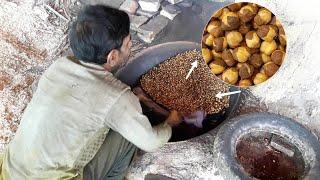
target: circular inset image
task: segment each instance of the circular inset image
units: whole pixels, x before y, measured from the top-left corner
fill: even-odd
[[[286,52],[286,38],[283,26],[274,14],[269,10],[259,5],[252,3],[242,3],[231,4],[219,10],[213,14],[204,31],[202,39],[202,54],[205,61],[215,75],[227,83],[235,86],[246,87],[259,84],[264,82],[274,75],[282,65]]]

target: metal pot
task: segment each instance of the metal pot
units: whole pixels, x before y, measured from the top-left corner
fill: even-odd
[[[146,73],[154,67],[163,62],[169,58],[177,55],[177,54],[185,52],[185,51],[197,49],[200,50],[200,45],[197,43],[185,41],[177,41],[175,42],[170,42],[153,46],[146,49],[137,54],[134,58],[130,60],[128,64],[123,68],[118,71],[115,76],[117,78],[131,87],[136,87],[139,83],[140,77]],[[241,95],[238,94],[230,96],[230,104],[229,108],[227,108],[222,112],[214,114],[207,116],[204,122],[214,121],[214,126],[204,129],[200,134],[206,133],[214,127],[215,127],[223,121],[225,120],[237,109],[240,96]],[[192,138],[192,134],[189,138],[187,133],[183,136],[187,137],[185,139],[173,138],[172,141],[179,141],[187,139]],[[240,90],[235,87],[230,87],[230,91]],[[175,134],[172,136],[175,137]]]

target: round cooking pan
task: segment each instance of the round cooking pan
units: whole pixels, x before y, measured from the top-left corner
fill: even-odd
[[[146,73],[154,67],[168,59],[186,51],[196,49],[200,51],[201,46],[198,43],[185,41],[176,41],[174,42],[170,42],[157,45],[147,48],[143,50],[139,53],[132,59],[129,62],[126,66],[121,69],[115,74],[116,78],[133,88],[139,85],[139,81],[142,75]],[[205,121],[208,120],[212,120],[220,122],[227,119],[237,109],[240,97],[240,94],[230,95],[230,106],[223,111],[219,113],[213,114],[207,116]],[[236,87],[230,87],[230,91],[240,90]]]

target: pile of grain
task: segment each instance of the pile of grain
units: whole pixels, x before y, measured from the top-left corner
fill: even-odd
[[[158,103],[171,110],[176,110],[184,114],[189,114],[199,110],[204,110],[206,113],[211,114],[219,112],[229,106],[229,98],[225,97],[221,99],[215,97],[218,92],[227,92],[228,88],[225,84],[218,80],[210,71],[210,70],[203,60],[200,52],[196,50],[191,51],[188,51],[171,58],[167,60],[151,70],[141,78],[141,86],[147,93],[151,97]],[[186,76],[191,67],[191,63],[196,60],[198,61],[198,66],[192,73],[190,77],[186,80]]]

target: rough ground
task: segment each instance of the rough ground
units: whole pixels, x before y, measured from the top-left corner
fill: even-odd
[[[66,41],[65,29],[66,31],[66,22],[52,19],[53,16],[49,14],[43,6],[34,6],[34,1],[30,0],[1,0],[0,4],[0,91],[0,152],[2,152],[8,142],[12,139],[21,119],[21,115],[31,97],[31,85],[36,78],[38,78],[41,72],[52,63],[53,59],[62,49]]]
[[[0,128],[0,153],[12,139],[20,121],[22,112],[31,98],[31,83],[46,69],[65,46],[67,23],[52,15],[41,5],[34,6],[34,0],[0,0],[0,7]],[[319,59],[320,35],[319,12],[316,0],[306,2],[285,0],[280,2],[275,0],[251,0],[271,9],[280,19],[284,25],[288,39],[288,50],[286,60],[279,72],[266,83],[251,89],[252,93],[265,103],[269,111],[290,117],[303,124],[320,137],[320,82]],[[192,175],[204,178],[214,177],[214,171],[207,168],[208,162],[198,163],[199,158],[203,160],[207,157],[207,148],[200,150],[198,157],[191,144],[175,144],[186,151],[190,148],[190,153],[183,153],[192,156],[186,164],[182,164],[187,156],[167,152],[169,147],[174,149],[175,145],[169,144],[157,153],[146,155],[142,161],[153,165],[149,167],[150,172],[157,173],[157,168],[168,169],[174,169],[172,165],[181,165],[180,170],[183,178]],[[168,157],[169,161],[161,161],[161,152],[173,155]],[[198,171],[204,165],[202,169],[209,169],[200,174],[194,174],[193,171]],[[133,172],[131,176],[139,175]],[[167,175],[172,174],[170,170]]]

